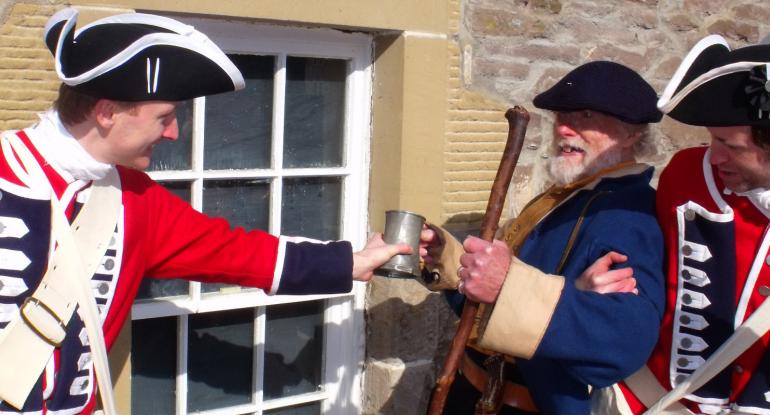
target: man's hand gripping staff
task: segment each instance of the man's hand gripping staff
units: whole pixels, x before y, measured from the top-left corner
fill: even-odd
[[[480,232],[480,238],[489,242],[493,241],[497,229],[505,199],[512,176],[521,151],[530,114],[522,107],[517,106],[508,110],[505,115],[509,125],[508,137],[501,161],[492,188]],[[442,372],[436,383],[428,410],[428,415],[438,415],[442,413],[449,389],[453,381],[473,325],[474,319],[478,311],[478,303],[467,299],[465,303],[457,330],[452,342],[449,352],[445,360]]]

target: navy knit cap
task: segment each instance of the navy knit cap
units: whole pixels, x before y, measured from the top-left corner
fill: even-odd
[[[538,108],[562,112],[589,110],[601,112],[631,124],[655,123],[661,120],[662,114],[656,107],[657,96],[653,88],[635,71],[623,65],[607,61],[594,61],[579,66],[567,74],[551,88],[536,96],[533,101],[534,106]]]

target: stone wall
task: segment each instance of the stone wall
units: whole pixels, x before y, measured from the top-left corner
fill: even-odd
[[[504,216],[510,217],[545,185],[546,177],[543,168],[547,161],[552,118],[549,114],[531,107],[531,99],[575,67],[591,60],[604,59],[619,62],[639,71],[660,92],[690,47],[706,34],[722,34],[734,48],[757,42],[770,32],[770,3],[747,0],[449,0],[450,17],[449,74],[449,117],[446,130],[444,196],[441,223],[460,236],[477,227],[483,214],[507,134],[507,123],[503,115],[508,106],[521,105],[530,111],[531,119],[524,148],[512,183],[511,194]],[[454,317],[439,294],[428,294],[413,281],[393,281],[386,283],[376,282],[370,285],[368,304],[367,366],[364,409],[366,414],[424,414],[431,389],[454,331]],[[704,129],[685,126],[665,118],[653,129],[656,139],[656,152],[643,160],[661,169],[677,149],[708,143]]]
[[[47,109],[56,95],[56,89],[59,83],[54,71],[49,51],[45,47],[42,40],[43,29],[48,17],[58,10],[60,1],[22,1],[5,0],[0,5],[0,56],[4,57],[0,61],[0,131],[25,127],[36,120],[36,114]]]
[[[508,213],[512,214],[541,187],[545,178],[540,169],[547,157],[551,119],[548,113],[532,108],[531,103],[533,96],[549,87],[568,71],[585,62],[601,59],[616,61],[637,70],[660,92],[691,46],[707,34],[722,34],[734,48],[757,42],[770,32],[770,3],[744,0],[467,0],[462,2],[462,14],[456,46],[461,53],[461,80],[465,89],[510,105],[523,105],[533,114],[520,164],[521,168],[515,179],[515,195]],[[489,171],[502,143],[474,154],[456,154],[465,152],[457,145],[449,159],[488,159],[490,167],[459,163],[451,165],[446,178],[447,187],[446,212],[448,221],[458,215],[473,216],[487,200],[482,191],[475,197],[453,184],[461,174],[483,171],[482,181],[476,181],[479,190],[490,184]],[[676,149],[709,142],[704,130],[685,126],[665,118],[656,130],[657,152],[645,160],[661,168]],[[451,143],[456,132],[452,127],[459,121],[463,128],[483,132],[487,117],[451,120],[447,139]]]

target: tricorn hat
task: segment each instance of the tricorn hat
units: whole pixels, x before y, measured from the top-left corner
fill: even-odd
[[[46,23],[44,39],[55,60],[55,69],[61,81],[79,91],[94,97],[126,101],[179,101],[201,96],[242,89],[245,83],[240,72],[220,48],[202,33],[190,26],[166,17],[139,13],[120,14],[98,20],[75,31],[78,12],[74,9],[68,8],[55,13]]]
[[[642,124],[658,122],[663,117],[655,105],[657,96],[653,88],[635,71],[621,64],[608,61],[593,61],[579,66],[568,73],[552,87],[536,96],[533,101],[534,107],[555,111],[569,111],[592,110],[604,113],[631,124]]]
[[[701,40],[690,50],[666,87],[657,104],[661,111],[681,122],[692,125],[709,126],[770,125],[770,44],[759,44],[731,50],[724,38],[718,35],[709,35]]]

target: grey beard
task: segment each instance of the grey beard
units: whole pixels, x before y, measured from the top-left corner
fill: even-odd
[[[576,181],[595,174],[604,169],[616,165],[623,161],[620,148],[615,147],[611,147],[593,157],[584,159],[579,165],[571,164],[567,158],[558,156],[552,157],[548,169],[551,180],[558,186],[564,186]]]

